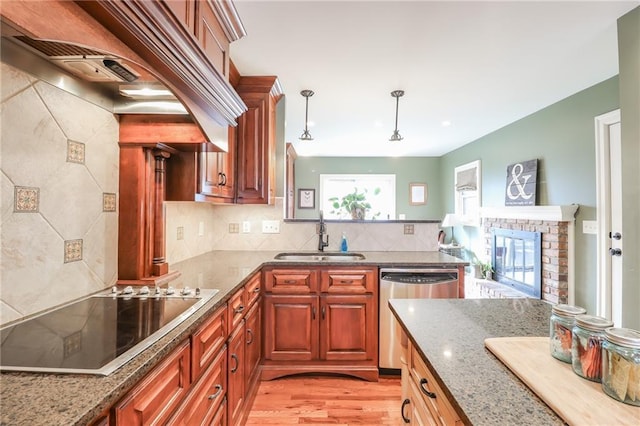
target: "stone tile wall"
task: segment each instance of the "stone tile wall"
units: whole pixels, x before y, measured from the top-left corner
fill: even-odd
[[[64,303],[113,284],[116,280],[117,258],[117,204],[119,151],[117,142],[118,122],[112,113],[59,89],[5,63],[0,63],[1,85],[0,177],[2,194],[0,206],[1,216],[1,251],[0,324]]]

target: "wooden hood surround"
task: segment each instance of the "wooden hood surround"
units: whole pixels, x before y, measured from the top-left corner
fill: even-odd
[[[169,273],[169,266],[165,259],[164,208],[166,181],[166,161],[178,151],[226,151],[226,144],[214,145],[213,135],[220,134],[221,127],[236,126],[236,120],[247,108],[224,74],[229,68],[228,45],[246,34],[230,0],[208,0],[206,5],[224,33],[222,47],[224,56],[223,73],[216,69],[204,50],[202,41],[197,39],[193,32],[198,30],[187,26],[176,17],[167,2],[142,0],[118,1],[48,1],[11,0],[2,2],[2,22],[12,33],[24,35],[37,40],[53,41],[87,47],[122,58],[138,65],[170,89],[189,112],[190,116],[154,115],[120,115],[119,239],[118,284],[161,285],[176,277],[178,272]],[[191,14],[198,18],[197,4],[184,1],[185,6],[193,7]]]

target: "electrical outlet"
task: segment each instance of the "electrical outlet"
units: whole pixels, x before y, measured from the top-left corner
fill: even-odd
[[[184,228],[183,226],[179,226],[178,228],[177,226],[177,240],[183,240],[184,238]]]
[[[273,234],[278,233],[280,232],[280,228],[279,226],[280,224],[278,220],[263,220],[262,223],[262,233],[268,233]]]
[[[585,220],[583,222],[583,233],[586,234],[597,234],[598,229],[597,225],[597,221]]]
[[[242,233],[250,233],[251,231],[251,223],[248,221],[243,221],[242,224]]]
[[[198,230],[198,235],[200,236],[204,236],[204,222],[200,220]]]

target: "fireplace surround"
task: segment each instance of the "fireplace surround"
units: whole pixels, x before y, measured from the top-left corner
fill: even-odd
[[[540,299],[553,303],[574,303],[574,281],[575,215],[580,205],[564,205],[562,206],[541,206],[483,207],[480,212],[484,236],[484,255],[486,259],[491,259],[494,229],[540,233],[541,260],[540,265],[541,284]]]

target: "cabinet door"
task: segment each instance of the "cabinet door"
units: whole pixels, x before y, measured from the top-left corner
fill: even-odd
[[[269,99],[268,95],[262,94],[246,93],[241,96],[246,105],[248,110],[238,118],[237,134],[238,164],[237,182],[238,188],[237,193],[238,203],[259,204],[269,204],[269,198],[269,151]]]
[[[181,425],[185,426],[198,425],[207,425],[211,423],[218,413],[219,409],[225,400],[226,390],[227,358],[227,349],[225,345],[219,352],[211,364],[204,372],[201,379],[193,386],[187,397],[180,405],[180,407],[168,423],[172,425]]]
[[[320,354],[321,359],[335,361],[352,361],[377,360],[377,318],[373,295],[322,295],[321,300]]]
[[[246,336],[245,340],[246,344],[245,353],[246,364],[245,362],[246,389],[248,389],[255,376],[258,372],[261,359],[261,349],[262,345],[261,332],[261,314],[262,312],[260,303],[258,301],[246,315],[245,330]]]
[[[209,201],[217,201],[225,203],[230,203],[234,201],[235,197],[235,141],[229,139],[229,152],[204,152],[200,153],[199,183],[198,192],[205,197],[214,197],[214,199]]]
[[[245,392],[245,328],[243,319],[241,324],[235,328],[228,342],[229,351],[228,360],[228,384],[227,395],[229,424],[234,425],[238,424],[242,418],[242,414]]]
[[[219,350],[224,344],[227,338],[227,309],[224,307],[219,309],[196,330],[192,335],[192,365],[191,380],[195,381],[203,370],[209,365],[217,354]]]
[[[266,295],[264,299],[265,319],[265,333],[264,337],[265,359],[283,361],[306,361],[318,358],[318,339],[319,335],[318,326],[318,297],[314,295],[287,296],[283,295]]]
[[[228,79],[229,71],[229,41],[225,35],[223,30],[216,17],[215,13],[210,6],[208,1],[198,1],[199,8],[198,9],[196,35],[205,54],[216,69],[222,75]]]
[[[116,424],[129,425],[163,424],[181,402],[189,387],[190,355],[190,342],[186,340],[164,360],[160,363],[141,381],[114,407],[113,416]]]
[[[230,330],[236,330],[237,326],[240,325],[241,321],[243,320],[246,308],[246,303],[245,298],[246,294],[244,288],[240,288],[231,298],[228,303],[228,322]]]
[[[245,299],[249,310],[253,305],[260,297],[262,290],[262,275],[259,271],[250,278],[250,280],[244,285],[245,291]]]
[[[195,0],[164,0],[164,3],[168,6],[171,11],[182,24],[190,33],[195,35],[195,13],[196,7]]]

